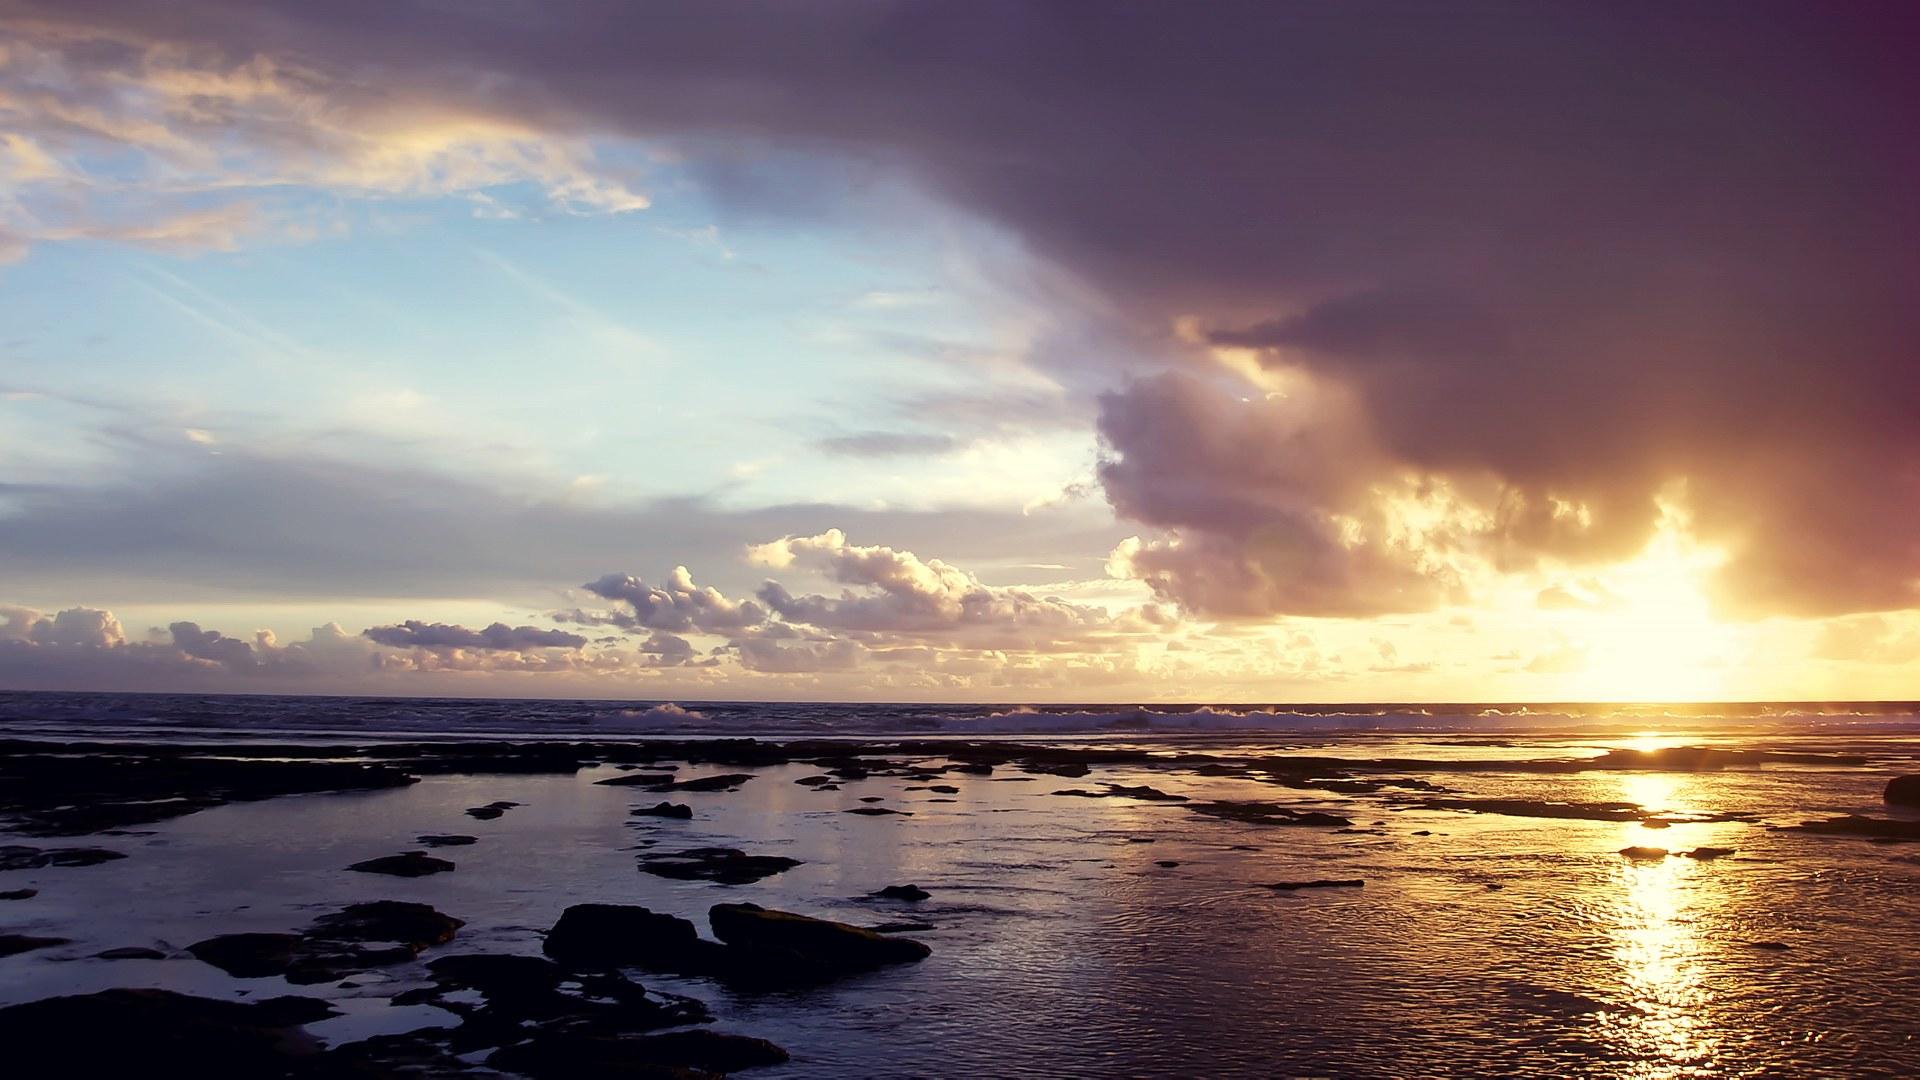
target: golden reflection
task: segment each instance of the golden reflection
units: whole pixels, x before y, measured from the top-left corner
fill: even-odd
[[[1704,1017],[1712,997],[1702,973],[1704,946],[1697,933],[1699,906],[1713,902],[1710,894],[1701,891],[1697,862],[1683,857],[1623,859],[1613,873],[1619,890],[1606,907],[1619,984],[1614,997],[1625,1007],[1600,1015],[1601,1037],[1614,1044],[1627,1062],[1620,1075],[1640,1077],[1680,1077],[1707,1073],[1718,1042],[1707,1033]],[[1655,811],[1683,814],[1692,809],[1687,798],[1690,778],[1678,773],[1630,773],[1620,775],[1621,798]],[[1677,825],[1665,830],[1648,830],[1636,822],[1623,824],[1617,836],[1622,847],[1648,846],[1682,850],[1699,826]]]

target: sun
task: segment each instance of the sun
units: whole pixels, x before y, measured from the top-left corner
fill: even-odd
[[[1547,613],[1547,622],[1580,659],[1563,677],[1568,700],[1692,701],[1722,698],[1734,642],[1733,630],[1716,619],[1702,585],[1706,575],[1724,558],[1719,552],[1693,544],[1679,528],[1664,527],[1639,557],[1608,569],[1582,604]]]

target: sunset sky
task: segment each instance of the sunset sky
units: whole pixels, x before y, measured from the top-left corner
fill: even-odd
[[[1920,698],[1920,105],[1911,4],[645,3],[0,0],[0,688],[911,700],[1541,701]]]

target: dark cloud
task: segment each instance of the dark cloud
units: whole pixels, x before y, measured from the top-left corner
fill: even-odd
[[[367,628],[362,635],[379,644],[398,648],[473,649],[496,651],[519,651],[550,648],[579,649],[588,643],[584,636],[554,629],[544,629],[528,625],[513,627],[497,622],[478,630],[456,625],[408,620],[401,624]]]
[[[191,41],[214,66],[266,54],[298,65],[313,93],[353,109],[442,101],[559,132],[639,136],[730,149],[718,195],[744,207],[779,199],[779,186],[752,183],[751,146],[871,165],[993,220],[1100,292],[1116,336],[1161,341],[1167,363],[1190,361],[1195,348],[1167,334],[1179,319],[1281,371],[1300,370],[1352,396],[1346,436],[1365,446],[1366,468],[1331,461],[1329,478],[1290,477],[1298,435],[1242,428],[1263,466],[1249,472],[1219,443],[1212,474],[1175,431],[1148,440],[1131,405],[1168,392],[1158,382],[1110,397],[1102,428],[1127,440],[1107,483],[1117,509],[1179,533],[1177,546],[1143,550],[1140,570],[1170,597],[1216,610],[1338,612],[1417,606],[1448,595],[1430,568],[1369,534],[1356,555],[1336,549],[1370,489],[1445,483],[1473,514],[1498,518],[1486,541],[1502,565],[1617,558],[1638,548],[1661,520],[1660,496],[1682,484],[1694,532],[1728,551],[1715,590],[1730,612],[1812,614],[1920,605],[1920,306],[1911,302],[1920,278],[1920,83],[1909,50],[1915,15],[1907,3],[1348,4],[1208,3],[542,4],[450,12],[439,4],[67,0],[13,5],[24,28],[82,65],[129,67],[127,42]],[[1113,357],[1056,348],[1047,357],[1065,370],[1109,369]],[[1187,476],[1189,492],[1155,489],[1155,477]]]

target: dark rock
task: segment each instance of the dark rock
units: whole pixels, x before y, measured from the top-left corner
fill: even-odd
[[[845,810],[844,813],[868,816],[911,816],[911,812],[902,811],[876,806],[862,806]]]
[[[935,784],[928,787],[929,791],[939,794],[951,795],[959,793],[960,789],[956,786],[941,784]]]
[[[650,853],[641,856],[639,868],[645,873],[677,880],[707,880],[725,884],[747,884],[783,872],[801,864],[799,860],[782,857],[748,855],[736,849],[716,847],[705,847],[673,852]]]
[[[1313,827],[1345,827],[1353,824],[1350,819],[1329,813],[1298,810],[1270,802],[1248,801],[1217,801],[1207,803],[1189,804],[1188,809],[1212,817],[1260,825]]]
[[[885,934],[935,930],[935,924],[919,921],[891,921],[867,928],[876,933]]]
[[[1416,804],[1419,809],[1448,809],[1509,816],[1536,818],[1613,821],[1627,821],[1641,819],[1645,811],[1635,804],[1619,802],[1569,803],[1526,799],[1503,799],[1497,798],[1475,799],[1454,799],[1428,799]]]
[[[794,784],[805,786],[819,786],[829,784],[833,782],[833,778],[826,775],[811,775],[794,780]]]
[[[0,846],[0,872],[58,867],[82,867],[125,858],[123,853],[106,849],[92,848],[61,848],[43,849],[21,845]]]
[[[1619,854],[1633,860],[1648,861],[1655,861],[1664,859],[1669,855],[1669,851],[1663,848],[1642,846],[1631,846],[1620,850]]]
[[[159,950],[146,947],[129,946],[108,949],[96,954],[94,958],[113,961],[124,960],[166,960],[167,954]]]
[[[898,963],[916,962],[931,954],[931,948],[915,940],[887,936],[846,924],[763,908],[753,904],[719,904],[709,910],[709,921],[716,937],[731,946],[787,952],[836,972],[850,973]]]
[[[1903,841],[1920,840],[1920,821],[1891,820],[1855,815],[1849,815],[1838,818],[1804,822],[1797,826],[1789,827],[1791,831],[1798,831],[1818,834],[1862,837],[1880,840]]]
[[[38,890],[33,888],[21,888],[17,889],[0,891],[0,900],[26,900],[38,895]]]
[[[477,843],[478,838],[474,836],[461,834],[426,834],[418,837],[416,841],[430,848],[473,845]]]
[[[244,933],[221,935],[188,946],[189,954],[238,978],[258,978],[280,975],[297,984],[329,982],[373,968],[410,961],[427,948],[448,942],[463,923],[424,904],[389,901],[355,904],[318,919],[301,933]]]
[[[1920,775],[1902,775],[1889,781],[1883,793],[1883,799],[1889,805],[1913,807],[1920,807]]]
[[[1735,854],[1736,849],[1720,847],[1701,846],[1689,851],[1676,852],[1678,855],[1699,860],[1710,860]]]
[[[1751,948],[1773,951],[1782,951],[1790,949],[1791,946],[1784,942],[1772,941],[1757,941],[1748,943]]]
[[[857,801],[864,803],[877,803],[885,801],[883,796],[868,796],[862,797]]]
[[[960,763],[949,766],[950,771],[958,773],[974,775],[991,775],[994,769],[993,764],[983,763]]]
[[[211,999],[154,989],[115,989],[89,995],[52,998],[0,1009],[0,1042],[9,1074],[21,1077],[82,1076],[188,1076],[218,1080],[241,1080],[284,1075],[317,1046],[312,1039],[292,1028],[338,1014],[322,1000],[284,996],[250,1003]]]
[[[652,790],[660,792],[682,791],[701,792],[711,792],[735,789],[755,777],[751,774],[730,773],[706,776],[682,781],[677,781],[654,786]]]
[[[492,806],[483,806],[479,807],[469,808],[465,811],[467,815],[479,820],[493,820],[502,817],[505,812],[504,808]]]
[[[1164,868],[1176,868],[1181,865],[1180,862],[1173,860],[1158,860],[1155,865]]]
[[[8,957],[34,950],[61,945],[68,944],[69,939],[7,933],[0,935],[0,958]]]
[[[640,786],[651,787],[675,782],[675,776],[670,773],[632,773],[595,781],[596,786]]]
[[[686,805],[663,801],[650,807],[635,807],[630,812],[631,816],[645,816],[687,820],[693,817],[692,807]]]
[[[1364,879],[1317,879],[1306,881],[1294,881],[1270,883],[1265,887],[1280,891],[1294,891],[1306,889],[1337,888],[1357,888],[1364,887]]]
[[[1079,778],[1087,776],[1091,771],[1088,765],[1082,762],[1070,762],[1059,764],[1030,763],[1024,766],[1025,771],[1032,773],[1058,776],[1066,778]]]
[[[430,856],[421,851],[410,851],[401,854],[375,858],[350,865],[347,869],[351,871],[406,877],[418,877],[455,870],[456,864],[450,861]]]
[[[914,884],[890,885],[869,895],[879,898],[911,902],[919,902],[930,898],[930,893]]]

